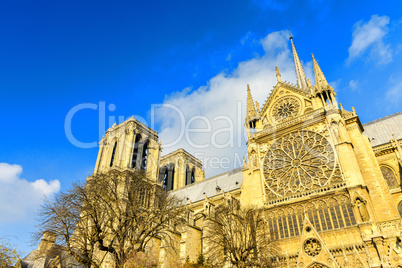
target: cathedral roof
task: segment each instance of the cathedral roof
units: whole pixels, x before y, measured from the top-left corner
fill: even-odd
[[[363,123],[364,130],[364,134],[370,139],[372,147],[388,143],[393,137],[391,136],[395,133],[397,141],[398,140],[402,139],[402,111],[364,124]]]
[[[243,178],[242,168],[238,168],[215,176],[174,191],[170,192],[179,198],[183,198],[186,203],[192,202],[192,203],[203,200],[207,197],[210,198],[217,195],[235,190],[240,189],[242,184]]]

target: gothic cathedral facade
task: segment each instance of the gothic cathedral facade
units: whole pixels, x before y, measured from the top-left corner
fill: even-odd
[[[174,233],[177,251],[169,251],[162,241],[153,241],[153,250],[163,267],[171,267],[168,260],[193,261],[206,249],[203,239],[207,221],[215,206],[228,198],[238,199],[242,205],[253,204],[266,210],[266,223],[280,250],[274,262],[274,267],[298,267],[302,268],[335,267],[402,267],[401,231],[402,191],[401,185],[402,155],[402,112],[367,123],[362,125],[354,108],[350,111],[345,110],[337,101],[335,92],[328,82],[313,55],[315,86],[306,78],[292,38],[291,43],[297,78],[297,86],[283,81],[279,72],[276,68],[277,83],[266,102],[261,108],[254,103],[250,89],[247,85],[247,113],[245,121],[247,132],[247,159],[243,167],[206,179],[201,162],[182,148],[161,157],[162,147],[157,133],[133,118],[109,128],[101,142],[94,174],[106,172],[110,170],[142,169],[152,181],[184,200],[188,210],[187,224]]]
[[[172,257],[184,261],[188,256],[193,262],[203,250],[202,238],[205,219],[209,216],[213,207],[225,198],[238,198],[242,205],[251,204],[263,207],[266,211],[271,236],[279,242],[280,254],[276,260],[277,267],[402,267],[401,233],[402,229],[400,216],[402,195],[401,188],[402,146],[402,112],[362,125],[354,108],[348,112],[337,101],[335,92],[328,82],[313,55],[315,86],[306,78],[292,38],[291,43],[297,78],[297,86],[282,81],[278,68],[276,69],[277,83],[261,110],[253,101],[250,89],[247,85],[247,114],[246,119],[248,156],[243,167],[205,180],[201,162],[182,148],[160,158],[161,146],[156,132],[146,127],[132,118],[109,129],[101,143],[95,173],[105,171],[111,168],[142,168],[168,191],[184,199],[189,209],[188,224],[177,235],[178,253]],[[159,248],[159,260],[164,264],[170,256],[160,243],[156,243]],[[124,148],[124,144],[129,144],[130,149]]]
[[[401,138],[402,114],[400,113],[363,125],[360,121],[354,108],[350,112],[338,105],[334,90],[327,82],[314,56],[313,61],[315,80],[314,87],[306,77],[296,51],[293,40],[291,41],[297,77],[297,86],[282,82],[277,68],[277,84],[261,109],[255,108],[250,89],[248,89],[246,126],[248,135],[248,162],[243,168],[243,182],[240,198],[242,203],[254,203],[266,207],[268,224],[272,234],[279,242],[282,254],[278,261],[278,267],[402,267],[402,252],[400,248],[401,222],[400,209],[401,205]],[[383,143],[374,142],[383,139]]]

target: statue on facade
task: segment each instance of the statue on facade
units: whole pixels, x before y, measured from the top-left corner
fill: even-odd
[[[366,206],[365,202],[359,199],[356,199],[356,203],[362,222],[365,222],[370,220],[369,214]]]

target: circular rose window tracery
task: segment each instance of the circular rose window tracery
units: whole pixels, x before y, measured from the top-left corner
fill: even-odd
[[[268,190],[274,192],[276,196],[282,197],[296,193],[321,187],[327,184],[331,177],[335,169],[335,161],[334,152],[328,140],[320,134],[310,131],[297,131],[285,135],[273,143],[271,147],[267,152],[264,161],[264,169],[265,183]]]
[[[312,257],[314,257],[318,255],[321,251],[321,245],[319,241],[315,238],[310,238],[305,241],[303,246],[304,248],[304,252],[308,255]]]
[[[386,181],[388,185],[388,187],[394,187],[398,185],[398,183],[395,176],[394,172],[390,168],[385,166],[381,166],[380,168],[383,176]]]
[[[273,106],[272,110],[271,115],[275,121],[280,121],[284,119],[297,116],[300,112],[301,108],[301,104],[299,99],[293,96],[288,96],[278,100]]]

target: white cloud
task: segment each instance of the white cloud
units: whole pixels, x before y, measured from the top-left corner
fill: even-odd
[[[247,93],[247,86],[249,82],[254,101],[259,101],[261,109],[276,82],[275,66],[279,67],[283,80],[295,82],[295,72],[287,31],[272,32],[260,41],[266,54],[239,63],[238,67],[229,73],[223,71],[212,78],[204,86],[189,92],[187,88],[182,91],[166,97],[164,104],[170,104],[178,107],[180,111],[170,108],[160,108],[155,110],[155,121],[161,125],[159,135],[163,148],[163,155],[179,148],[183,148],[202,160],[208,176],[214,175],[228,169],[241,166],[243,156],[246,152],[244,123]],[[213,162],[219,160],[224,161],[220,165]],[[190,132],[195,128],[200,128],[198,132]],[[182,127],[183,122],[186,127]]]
[[[7,163],[0,163],[0,223],[24,221],[29,219],[39,206],[44,196],[49,197],[60,190],[60,183],[58,180],[54,180],[47,182],[42,179],[37,180],[33,182],[30,182],[20,177],[23,169],[20,165],[11,165]]]
[[[395,105],[399,105],[401,100],[402,100],[402,80],[397,80],[399,81],[392,81],[393,83],[392,87],[386,92],[386,100]]]
[[[314,81],[314,77],[313,62],[311,61],[309,61],[301,64],[303,64],[303,69],[305,72],[306,77],[311,81],[312,84]]]
[[[247,32],[243,38],[242,37],[240,41],[241,45],[244,45],[248,39],[252,37],[253,33],[252,35],[252,32]]]
[[[329,82],[329,85],[334,88],[335,92],[339,92],[339,85],[340,85],[342,80],[341,79],[337,79],[337,80]]]
[[[349,85],[350,89],[355,90],[358,88],[359,84],[357,80],[351,80],[349,83]]]
[[[349,54],[348,63],[355,59],[363,55],[367,52],[368,55],[366,55],[368,59],[374,61],[378,64],[384,64],[388,63],[392,61],[392,50],[388,44],[385,44],[383,39],[388,32],[389,31],[388,26],[390,19],[388,16],[384,16],[372,15],[370,20],[366,24],[362,21],[357,22],[354,26],[354,30],[352,36],[353,38],[351,46],[349,48]]]

